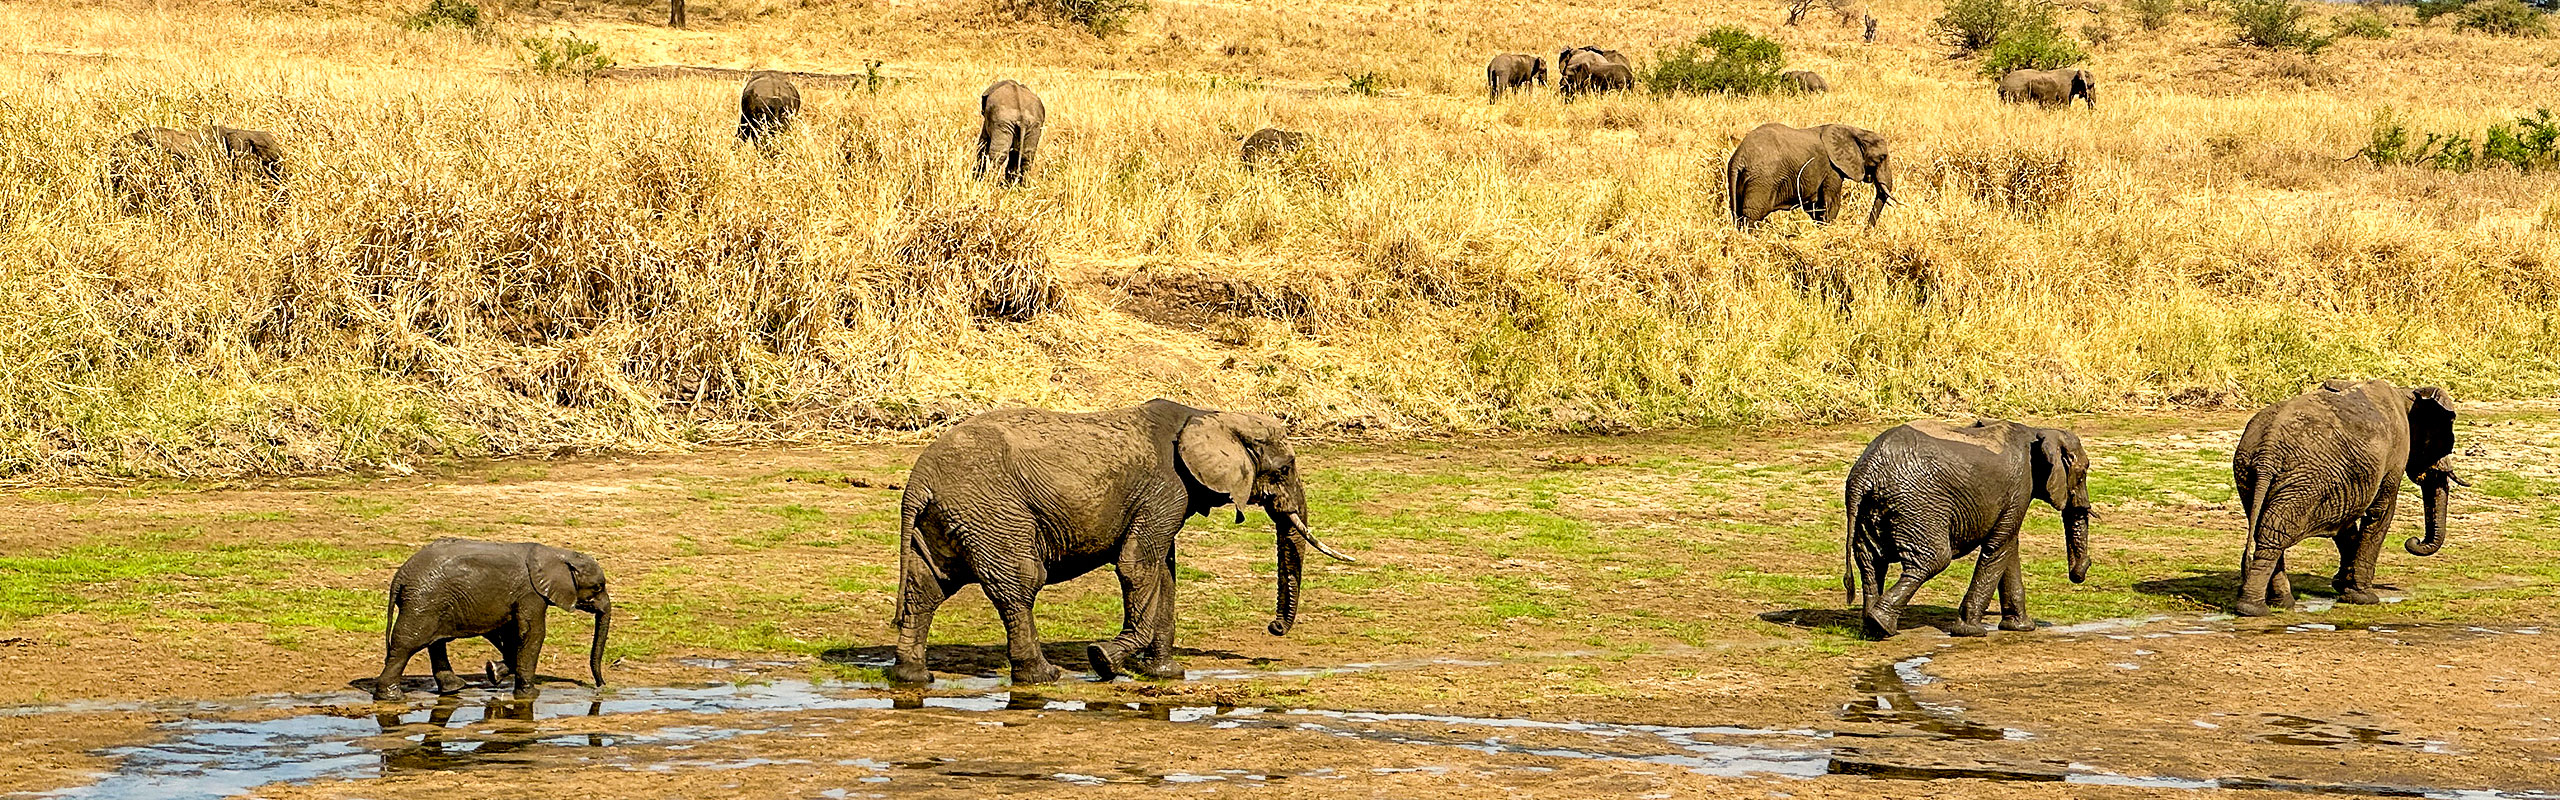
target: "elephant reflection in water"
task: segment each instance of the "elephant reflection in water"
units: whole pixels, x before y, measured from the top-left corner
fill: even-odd
[[[502,721],[531,723],[535,718],[533,703],[505,698],[491,698],[479,707],[481,714],[455,721],[456,714],[467,706],[457,697],[443,696],[428,710],[423,724],[430,727],[413,744],[381,751],[384,770],[449,770],[483,764],[532,761],[524,752],[536,745],[571,746],[578,734],[549,735],[524,725],[508,725],[499,731],[477,732],[469,730],[474,723]],[[402,712],[376,713],[375,720],[386,735],[396,735],[421,723],[404,722]],[[586,733],[583,746],[604,747],[610,743],[605,733]],[[590,702],[585,716],[601,716],[602,702]]]

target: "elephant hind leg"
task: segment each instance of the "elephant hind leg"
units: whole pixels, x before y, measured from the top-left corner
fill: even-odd
[[[1027,585],[984,582],[981,586],[998,612],[1007,630],[1011,680],[1016,684],[1043,684],[1055,682],[1063,672],[1047,660],[1038,633],[1033,611],[1039,587],[1037,581]]]
[[[1949,566],[1950,558],[1945,552],[1917,552],[1904,548],[1900,560],[1901,568],[1894,584],[1869,602],[1864,615],[1864,634],[1875,639],[1889,638],[1898,632],[1899,620],[1919,588]]]
[[[2280,551],[2277,556],[2275,568],[2269,580],[2268,604],[2272,607],[2290,609],[2296,606],[2296,596],[2289,577],[2289,563],[2285,555]]]
[[[911,564],[904,569],[895,623],[898,634],[895,661],[886,676],[893,683],[925,683],[931,681],[927,658],[927,641],[937,608],[962,584],[935,575],[921,565]]]

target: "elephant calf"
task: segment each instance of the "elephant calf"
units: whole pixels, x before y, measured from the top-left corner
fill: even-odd
[[[1488,103],[1496,103],[1505,92],[1514,93],[1533,83],[1540,86],[1548,85],[1549,76],[1547,64],[1542,57],[1526,54],[1501,54],[1492,58],[1487,67]]]
[[[1304,148],[1307,138],[1303,132],[1290,131],[1273,128],[1264,128],[1247,137],[1241,145],[1240,159],[1246,171],[1255,171],[1265,162],[1285,157]]]
[[[1739,142],[1726,167],[1729,209],[1738,228],[1750,228],[1775,211],[1802,207],[1816,223],[1826,223],[1838,205],[1847,181],[1873,182],[1876,196],[1866,224],[1875,225],[1884,206],[1891,201],[1894,183],[1891,149],[1886,138],[1866,129],[1837,124],[1801,129],[1771,122],[1754,129]]]
[[[985,89],[981,96],[982,127],[974,176],[982,180],[991,165],[1000,169],[1002,185],[1018,185],[1022,182],[1037,154],[1045,122],[1045,107],[1040,98],[1023,84],[1008,79],[999,81]]]
[[[155,179],[183,175],[208,158],[227,159],[230,164],[279,189],[285,173],[280,139],[270,132],[210,125],[195,132],[162,127],[146,127],[131,133],[117,143],[108,182],[112,188],[125,195],[129,207],[151,192]]]
[[[1816,94],[1828,92],[1829,87],[1826,80],[1817,73],[1805,70],[1796,70],[1783,73],[1781,77],[1785,85],[1800,94]]]
[[[2018,535],[2030,501],[2041,500],[2061,511],[2072,582],[2084,582],[2089,565],[2087,535],[2090,503],[2086,487],[2088,458],[2079,438],[2068,431],[1983,419],[1965,427],[1926,420],[1892,428],[1873,440],[1850,470],[1845,489],[1847,559],[1842,582],[1849,601],[1862,606],[1865,634],[1875,639],[1893,636],[1914,593],[1955,559],[1979,550],[1980,556],[1950,634],[1975,637],[1989,632],[1981,622],[1995,588],[2002,603],[2001,630],[2022,631],[2034,628],[2023,594]],[[1901,573],[1889,589],[1882,589],[1885,565],[1899,562]]]
[[[377,700],[396,701],[402,697],[401,677],[409,661],[420,648],[429,651],[439,693],[459,692],[465,684],[449,663],[446,643],[459,638],[482,636],[502,654],[517,697],[529,697],[545,635],[548,609],[554,606],[588,612],[595,618],[588,664],[596,686],[604,685],[603,663],[610,628],[611,602],[600,565],[586,554],[534,543],[499,543],[447,538],[428,544],[397,569],[390,587],[387,607],[385,663],[373,690]]]
[[[962,585],[980,584],[1006,625],[1013,682],[1025,684],[1053,682],[1062,672],[1044,656],[1032,613],[1041,589],[1110,564],[1123,587],[1124,625],[1118,637],[1088,646],[1087,656],[1097,676],[1180,677],[1184,668],[1173,660],[1175,540],[1188,518],[1221,506],[1259,505],[1276,525],[1278,601],[1268,633],[1282,636],[1295,624],[1304,548],[1349,561],[1312,538],[1306,523],[1306,499],[1284,424],[1263,414],[1193,409],[1161,398],[1133,408],[1078,414],[1019,408],[977,414],[941,435],[918,456],[901,496],[898,644],[889,679],[907,684],[928,681],[925,646],[935,609]]]
[[[2046,108],[2066,108],[2074,98],[2082,100],[2087,107],[2094,108],[2095,85],[2088,72],[2081,69],[2064,69],[2046,70],[2022,69],[2007,72],[1997,81],[1997,93],[2004,102],[2016,104],[2031,102]]]
[[[741,94],[738,139],[764,145],[767,137],[784,132],[801,110],[801,96],[795,85],[781,73],[767,71],[754,74],[744,85]]]
[[[2286,570],[2286,550],[2307,537],[2333,537],[2341,556],[2333,584],[2344,604],[2379,603],[2374,590],[2375,564],[2394,520],[2403,474],[2417,485],[2424,505],[2425,538],[2403,542],[2412,555],[2431,556],[2444,544],[2451,486],[2462,482],[2451,470],[2454,410],[2449,396],[2438,387],[2403,390],[2388,381],[2332,381],[2258,412],[2248,423],[2234,452],[2234,484],[2248,521],[2236,611],[2243,616],[2266,616],[2270,604],[2290,607],[2294,596]]]

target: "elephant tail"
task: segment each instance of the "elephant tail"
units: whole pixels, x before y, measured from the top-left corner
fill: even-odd
[[[1860,494],[1853,483],[1850,488],[1844,505],[1846,510],[1846,531],[1844,539],[1844,564],[1842,579],[1846,605],[1857,605],[1860,600],[1858,581],[1862,572],[1859,568],[1857,558],[1859,543],[1859,525],[1861,517]]]
[[[1729,162],[1727,172],[1728,205],[1733,221],[1737,227],[1745,226],[1744,213],[1743,168],[1737,163]]]
[[[384,634],[386,653],[392,647],[397,626],[402,587],[395,583],[387,595],[386,602],[385,629]]]
[[[2256,474],[2252,492],[2248,498],[2244,498],[2246,523],[2242,561],[2240,567],[2242,578],[2244,582],[2254,558],[2263,510],[2267,506],[2274,470],[2259,467],[2254,470]]]

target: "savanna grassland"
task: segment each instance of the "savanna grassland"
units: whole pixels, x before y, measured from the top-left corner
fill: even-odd
[[[2110,30],[2091,63],[2104,87],[2098,107],[2063,113],[1997,105],[1984,79],[1929,35],[1935,2],[1882,2],[1879,44],[1824,12],[1792,29],[1748,3],[1279,6],[1165,3],[1110,40],[958,1],[915,4],[697,6],[693,29],[671,32],[638,6],[492,5],[478,31],[398,25],[413,9],[383,5],[17,3],[0,9],[0,99],[0,472],[23,480],[309,473],[462,457],[891,437],[1006,403],[1092,409],[1160,396],[1279,412],[1310,433],[1395,436],[1512,431],[1613,431],[1725,424],[2237,405],[2285,395],[2322,376],[2368,375],[2449,386],[2461,398],[2540,396],[2560,384],[2551,314],[2559,208],[2546,178],[2499,167],[2463,173],[2353,161],[2383,106],[2415,131],[2473,131],[2547,105],[2560,44],[2419,26],[2400,8],[2391,39],[2345,39],[2314,58],[2241,46],[2217,13],[2191,8],[2146,31],[2119,8],[2065,11],[2064,27]],[[1836,88],[1822,96],[1482,100],[1484,57],[1596,41],[1640,55],[1736,21],[1770,36]],[[1876,230],[1792,222],[1745,235],[1725,221],[1719,165],[1737,135],[1764,121],[1856,123],[1891,136],[1903,178],[1901,200]],[[290,164],[282,200],[252,185],[130,214],[103,185],[112,140],[135,127],[213,122],[279,132]],[[1054,111],[1037,181],[1007,192],[968,180],[976,90],[998,76],[1028,81]],[[769,156],[733,142],[736,77],[668,67],[780,68],[845,77],[809,80],[803,123]],[[564,35],[594,42],[620,66],[589,80],[533,74],[519,38]],[[1249,175],[1233,163],[1236,139],[1266,124],[1312,132],[1320,144],[1293,169]]]

